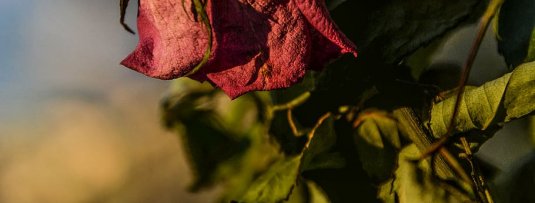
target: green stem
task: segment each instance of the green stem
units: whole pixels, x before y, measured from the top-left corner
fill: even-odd
[[[289,102],[284,104],[276,105],[272,106],[271,109],[272,111],[276,111],[292,109],[300,105],[306,101],[311,95],[311,93],[310,92],[307,92],[303,93],[299,96]]]
[[[189,72],[184,76],[188,76],[192,75],[201,69],[208,61],[210,57],[212,49],[212,28],[207,14],[205,9],[205,5],[199,0],[193,0],[194,5],[196,12],[200,15],[202,22],[205,26],[207,30],[207,34],[208,38],[207,47],[205,51],[204,55],[200,63],[196,66]]]

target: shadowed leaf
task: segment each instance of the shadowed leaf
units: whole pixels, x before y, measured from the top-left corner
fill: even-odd
[[[205,85],[187,79],[176,81],[171,90],[171,95],[162,101],[163,119],[167,127],[175,131],[183,141],[184,148],[188,153],[188,159],[194,175],[194,181],[191,187],[194,191],[211,186],[216,183],[224,183],[228,186],[222,199],[227,200],[241,196],[250,182],[258,172],[264,170],[266,166],[276,155],[275,147],[267,139],[265,126],[258,117],[257,103],[251,94],[232,101],[223,93]]]
[[[527,62],[535,61],[535,26],[532,32],[529,44],[528,51],[526,58],[525,57],[524,61]]]
[[[504,56],[506,63],[511,67],[515,67],[524,62],[529,62],[535,60],[533,50],[535,45],[533,41],[535,26],[535,1],[531,0],[506,0],[503,4],[500,10],[497,23],[498,31],[498,44],[500,53]]]
[[[372,52],[379,55],[386,63],[398,63],[406,56],[422,46],[427,44],[433,39],[442,35],[447,31],[455,27],[465,20],[471,15],[479,15],[477,8],[482,5],[484,1],[472,0],[430,0],[426,1],[414,0],[380,0],[378,1],[347,1],[332,11],[333,18],[341,28],[357,45],[362,53],[367,52]],[[354,16],[348,19],[348,15]]]
[[[343,158],[337,153],[330,151],[336,142],[336,134],[334,130],[334,120],[332,117],[329,117],[315,130],[315,134],[310,142],[308,146],[303,153],[303,160],[302,162],[303,166],[302,170],[309,170],[323,168],[338,168],[343,166],[345,162]]]

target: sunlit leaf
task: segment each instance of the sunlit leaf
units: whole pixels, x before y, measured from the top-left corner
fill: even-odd
[[[520,118],[527,115],[532,113],[535,109],[535,62],[531,62],[519,66],[511,75],[511,77],[505,93],[504,104],[506,115],[504,121],[507,122],[517,118]]]
[[[455,132],[465,132],[473,130],[485,130],[495,125],[500,125],[511,120],[531,114],[535,109],[535,78],[535,62],[530,62],[519,66],[511,73],[505,75],[495,80],[488,82],[477,88],[469,88],[463,95],[458,115],[455,120]],[[435,137],[439,137],[445,134],[451,118],[455,100],[455,96],[451,96],[445,100],[438,103],[432,107],[430,125],[432,131]]]
[[[382,200],[385,203],[397,203],[396,199],[397,199],[395,192],[394,184],[394,180],[393,179],[389,179],[381,184],[378,189],[378,198]]]
[[[328,203],[330,202],[327,196],[323,190],[322,188],[312,181],[306,181],[306,184],[308,188],[309,194],[309,202],[312,203]]]
[[[357,148],[364,170],[373,177],[383,180],[389,177],[396,164],[397,149],[401,148],[401,143],[397,125],[397,122],[386,112],[375,110],[366,111],[359,116],[354,124],[356,128],[355,135],[355,140]]]
[[[402,203],[425,202],[441,203],[452,202],[474,202],[470,198],[470,193],[462,190],[461,187],[457,187],[437,178],[433,173],[428,162],[424,161],[420,162],[415,161],[419,156],[420,150],[413,144],[403,148],[399,154],[398,163],[398,167],[395,171],[395,179],[386,182],[379,188],[381,188],[379,196],[384,202],[398,202]]]
[[[294,156],[283,159],[276,162],[265,172],[250,185],[247,192],[239,202],[254,202],[263,203],[278,202],[287,199],[296,183],[299,172],[299,168],[301,161],[301,156]]]
[[[334,118],[331,116],[324,118],[318,127],[313,129],[314,134],[310,136],[311,139],[306,142],[301,152],[296,155],[290,155],[280,159],[272,165],[258,178],[250,185],[245,195],[238,200],[241,202],[276,202],[287,199],[292,189],[298,181],[301,172],[307,170],[329,168],[339,168],[344,166],[345,161],[337,152],[331,152],[332,147],[336,141],[336,135],[334,132]]]

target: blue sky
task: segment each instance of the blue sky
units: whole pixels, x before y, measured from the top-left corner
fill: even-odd
[[[137,37],[124,32],[118,22],[118,9],[117,2],[104,0],[91,1],[83,0],[34,1],[28,0],[8,1],[2,0],[0,4],[0,43],[1,47],[0,52],[0,120],[13,116],[18,117],[38,110],[41,102],[54,95],[69,93],[97,95],[112,87],[116,87],[129,82],[136,82],[159,86],[159,92],[167,82],[144,77],[119,65],[120,62],[136,44]],[[134,18],[130,17],[129,22],[135,24]],[[132,5],[129,13],[135,13]]]
[[[0,108],[0,114],[6,114],[7,105],[13,105],[12,99],[18,96],[16,92],[22,84],[13,82],[22,77],[22,71],[20,67],[22,65],[21,60],[24,51],[25,43],[22,33],[22,28],[29,17],[24,16],[23,8],[31,6],[31,1],[0,1],[0,12],[2,16],[0,19],[0,44]]]

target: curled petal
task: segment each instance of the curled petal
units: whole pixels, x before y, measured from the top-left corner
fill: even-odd
[[[151,77],[163,79],[171,79],[183,76],[193,69],[202,60],[204,52],[208,45],[208,34],[206,29],[200,21],[195,19],[194,11],[190,9],[185,9],[182,7],[181,0],[140,0],[139,13],[137,22],[139,34],[139,42],[135,50],[125,59],[120,63],[123,65]],[[191,0],[184,0],[185,5],[191,5]]]
[[[334,22],[330,17],[329,12],[325,4],[325,0],[294,0],[298,6],[304,16],[306,17],[313,28],[326,38],[335,44],[341,49],[341,53],[351,53],[357,58],[357,52],[354,45],[337,27]]]
[[[216,44],[214,48],[214,58],[204,70],[209,80],[227,93],[230,97],[234,98],[244,93],[255,90],[268,90],[286,87],[299,81],[305,73],[311,54],[310,31],[305,20],[293,3],[282,1],[263,1],[268,3],[263,5],[260,0],[253,3],[242,2],[235,0],[218,0],[213,2],[213,9],[211,14],[213,27],[215,31]]]
[[[123,61],[124,65],[152,77],[170,79],[183,76],[192,70],[202,59],[211,37],[211,55],[206,64],[199,71],[187,76],[200,81],[206,80],[225,91],[232,99],[250,91],[261,90],[270,90],[288,87],[300,81],[308,69],[321,70],[326,63],[346,53],[356,54],[355,47],[334,24],[322,0],[206,0],[205,10],[208,15],[212,31],[210,36],[202,24],[192,19],[196,16],[181,8],[180,0],[141,0],[140,13],[137,21],[140,34],[140,42],[134,52]],[[185,5],[191,5],[191,0],[186,0]]]

